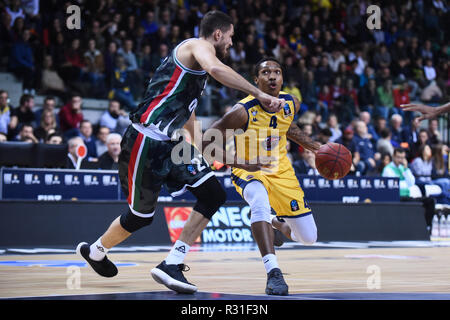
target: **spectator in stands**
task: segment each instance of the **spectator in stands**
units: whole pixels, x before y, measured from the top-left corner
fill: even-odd
[[[35,125],[36,120],[35,115],[33,111],[34,103],[34,96],[27,94],[23,94],[20,99],[20,106],[12,110],[11,114],[11,118],[8,135],[10,140],[17,135],[20,130],[22,125],[27,124],[31,125],[31,126]]]
[[[45,143],[50,144],[62,144],[64,140],[62,135],[56,132],[55,133],[49,134],[46,138]]]
[[[329,142],[332,135],[332,134],[331,130],[327,128],[324,128],[320,130],[317,136],[317,138],[316,140],[323,144],[325,144]]]
[[[83,56],[84,60],[83,62],[85,66],[84,78],[91,84],[91,92],[93,96],[98,96],[102,97],[105,93],[104,78],[104,70],[105,70],[103,54],[96,47],[96,43],[95,39],[90,38],[88,42],[88,47],[87,51],[85,51]]]
[[[21,39],[15,42],[12,47],[9,59],[9,70],[17,77],[22,80],[22,89],[25,94],[30,94],[34,95],[36,87],[36,68],[34,60],[34,53],[32,48],[29,43],[31,33],[29,29],[25,29],[21,35]]]
[[[361,161],[364,165],[362,170],[362,174],[368,174],[376,169],[376,163],[377,157],[374,151],[374,147],[372,143],[368,137],[368,133],[366,124],[362,121],[356,121],[355,130],[356,131],[355,138],[357,144],[358,152],[359,152]]]
[[[435,145],[441,142],[441,134],[439,130],[439,123],[438,119],[430,119],[428,123],[428,128],[429,144],[431,145]]]
[[[119,49],[118,52],[119,55],[123,56],[125,63],[127,67],[126,69],[130,78],[131,85],[131,89],[132,93],[135,98],[139,97],[141,95],[142,87],[141,83],[142,81],[142,75],[140,69],[138,69],[138,64],[137,60],[136,55],[133,51],[133,39],[125,39],[124,46]]]
[[[122,139],[120,135],[116,133],[112,133],[107,136],[106,143],[107,147],[107,151],[100,156],[98,160],[98,169],[114,170],[118,170],[118,161],[121,150],[120,144]]]
[[[145,28],[145,34],[147,35],[151,35],[157,32],[159,26],[155,20],[155,12],[150,10],[146,12],[145,19],[141,21],[141,25]]]
[[[68,156],[67,161],[66,168],[71,169],[77,169],[79,159],[77,155],[77,148],[81,145],[85,147],[86,147],[81,137],[75,136],[77,137],[73,137],[68,140]],[[85,157],[84,159],[82,159],[79,165],[79,169],[85,169],[87,165],[87,161]]]
[[[129,120],[124,110],[120,108],[120,102],[116,100],[109,101],[108,109],[102,115],[99,121],[99,125],[108,127],[112,133],[113,132],[123,134],[124,130],[129,124]]]
[[[366,85],[363,86],[359,91],[358,98],[360,105],[360,110],[362,111],[366,111],[373,115],[374,110],[377,103],[377,93],[376,80],[374,79],[369,79]]]
[[[84,60],[82,54],[80,50],[80,39],[74,38],[71,42],[71,46],[64,51],[64,61],[61,66],[59,73],[63,79],[65,83],[78,82],[81,78],[84,68],[85,70]]]
[[[102,155],[103,153],[107,151],[106,141],[107,137],[110,133],[110,129],[108,127],[104,126],[100,126],[97,133],[96,146],[97,155]]]
[[[388,153],[382,153],[380,159],[380,160],[377,167],[377,174],[381,176],[382,173],[384,169],[392,160],[392,155]]]
[[[352,166],[350,172],[354,174],[357,173],[361,174],[365,168],[364,164],[361,160],[360,154],[358,149],[358,145],[354,136],[354,130],[349,124],[343,131],[343,135],[335,142],[343,145],[351,152],[352,156]]]
[[[9,105],[8,100],[9,100],[8,96],[8,92],[4,90],[0,90],[0,133],[7,135],[11,119],[11,113],[12,107]]]
[[[44,59],[43,68],[41,75],[41,92],[44,94],[53,94],[59,97],[64,101],[67,97],[67,89],[63,79],[62,79],[58,73],[53,67],[53,59],[51,55],[46,55]]]
[[[392,79],[388,79],[384,81],[383,86],[378,86],[377,91],[378,106],[376,106],[376,114],[383,116],[387,120],[393,112],[394,104],[392,84]]]
[[[159,66],[166,57],[168,56],[169,52],[168,46],[165,44],[160,44],[158,48],[158,51],[153,53],[152,56],[151,60],[152,62],[152,72],[154,72]]]
[[[104,54],[105,75],[105,79],[107,87],[109,90],[111,87],[111,80],[113,79],[113,75],[115,67],[116,60],[118,53],[117,54],[118,47],[117,49],[117,44],[115,41],[111,41],[110,43],[109,41],[108,47]]]
[[[95,138],[93,135],[93,129],[92,124],[89,120],[85,119],[80,122],[80,126],[79,129],[80,135],[79,135],[83,140],[83,141],[87,148],[87,156],[86,156],[89,161],[95,161],[98,156],[97,154]]]
[[[44,99],[43,106],[35,111],[35,117],[37,121],[40,121],[42,117],[42,113],[47,110],[48,110],[54,113],[56,121],[56,126],[58,129],[59,125],[59,119],[58,115],[56,111],[56,101],[55,97],[51,96],[46,96]],[[37,122],[37,125],[39,125],[39,122]]]
[[[39,142],[37,138],[34,136],[33,131],[33,127],[29,124],[24,124],[21,128],[19,133],[18,136],[16,136],[14,140],[19,141],[26,142],[37,143]]]
[[[376,151],[380,153],[381,154],[388,154],[392,156],[393,155],[394,147],[391,141],[392,137],[392,134],[390,129],[389,128],[385,128],[381,131],[381,135],[377,142],[376,147]]]
[[[423,128],[419,130],[418,139],[416,143],[411,146],[411,150],[409,158],[408,156],[409,161],[411,161],[417,157],[420,156],[419,150],[423,145],[428,144],[429,146],[429,137],[427,129]]]
[[[319,175],[315,165],[315,154],[311,151],[307,149],[304,149],[301,153],[301,158],[298,160],[294,161],[293,165],[296,175]]]
[[[71,137],[79,135],[79,125],[83,119],[82,106],[82,99],[80,95],[74,94],[71,98],[69,102],[61,108],[59,114],[60,124],[60,128],[67,139]]]
[[[395,148],[393,155],[393,161],[383,168],[382,177],[394,177],[399,178],[400,196],[403,197],[410,197],[410,188],[415,185],[415,178],[412,172],[408,167],[408,162],[406,158],[406,153],[404,149],[400,148]]]
[[[449,158],[448,159],[449,151],[449,147],[444,144],[440,143],[434,146],[433,145],[432,160],[433,167],[432,174],[433,179],[445,178],[449,179],[449,168],[448,164]]]
[[[409,151],[411,148],[418,140],[420,126],[420,122],[418,121],[419,115],[418,115],[414,117],[409,126],[406,126],[402,131],[402,142],[407,142],[408,146]]]
[[[38,140],[39,142],[43,142],[46,140],[47,136],[51,134],[56,132],[57,127],[57,123],[55,115],[53,111],[54,110],[46,109],[41,113],[40,123],[39,127],[34,130],[34,134]]]
[[[334,114],[330,114],[328,118],[327,125],[332,134],[329,140],[330,142],[334,142],[342,136],[342,132],[339,127],[338,121],[337,120],[337,116]]]
[[[109,99],[116,99],[130,111],[134,110],[136,107],[131,91],[132,82],[126,66],[124,58],[119,55],[116,58],[116,68],[113,73],[112,78],[111,85],[112,83],[112,89],[109,95]]]
[[[402,141],[402,134],[403,128],[402,130],[403,117],[398,114],[393,114],[391,117],[390,124],[390,128],[392,135],[392,142],[395,148],[396,147],[400,147],[400,145]]]

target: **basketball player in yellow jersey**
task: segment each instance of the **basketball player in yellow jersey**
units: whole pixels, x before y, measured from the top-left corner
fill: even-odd
[[[320,143],[314,141],[302,133],[293,120],[300,107],[298,99],[281,91],[283,80],[281,64],[274,58],[265,58],[258,63],[255,68],[255,83],[260,90],[272,96],[285,99],[286,105],[280,111],[272,113],[266,110],[256,98],[250,95],[240,101],[222,118],[213,124],[212,128],[217,129],[226,135],[228,129],[244,129],[244,134],[235,134],[236,158],[248,160],[265,156],[273,159],[271,168],[251,172],[241,168],[232,167],[232,181],[236,189],[251,208],[251,227],[254,238],[257,243],[268,275],[266,289],[266,294],[273,295],[288,295],[288,287],[278,266],[274,248],[274,237],[273,226],[291,239],[306,244],[313,244],[317,238],[317,230],[310,208],[304,198],[304,193],[287,156],[286,139],[290,139],[305,148],[315,152],[319,149]],[[275,211],[276,217],[271,214],[271,208]],[[208,145],[204,141],[204,148]]]

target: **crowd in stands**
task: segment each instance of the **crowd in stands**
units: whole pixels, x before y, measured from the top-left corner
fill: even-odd
[[[394,161],[396,150],[405,149],[407,163],[418,182],[439,183],[448,178],[448,147],[440,134],[437,120],[430,121],[425,128],[420,126],[413,113],[400,110],[399,105],[413,101],[438,104],[450,100],[450,7],[445,0],[368,1],[362,0],[343,1],[315,0],[248,0],[164,1],[152,0],[40,1],[0,0],[1,25],[0,67],[15,74],[22,82],[24,94],[15,109],[8,105],[4,97],[8,93],[2,90],[0,104],[0,139],[36,142],[65,142],[79,136],[88,149],[88,159],[99,159],[106,150],[106,140],[110,132],[121,134],[128,124],[127,113],[136,107],[145,93],[146,83],[159,65],[177,44],[185,39],[198,36],[199,21],[207,11],[217,9],[228,13],[234,21],[235,34],[229,56],[225,62],[249,80],[253,80],[253,67],[263,56],[274,56],[283,64],[285,84],[283,90],[301,99],[302,105],[296,120],[304,132],[322,142],[333,141],[344,144],[353,154],[352,175],[382,175],[386,166]],[[241,92],[224,87],[211,78],[196,112],[200,116],[219,116],[228,107],[243,97]],[[82,100],[88,97],[109,99],[109,107],[98,124],[83,117]],[[313,155],[291,142],[290,155],[298,174],[314,172]],[[67,7],[72,4],[78,5],[82,11],[81,30],[66,27]],[[368,16],[366,9],[373,3],[381,8],[381,29],[369,29],[366,24]],[[33,97],[36,93],[50,97],[36,110]],[[57,107],[52,96],[64,103]]]

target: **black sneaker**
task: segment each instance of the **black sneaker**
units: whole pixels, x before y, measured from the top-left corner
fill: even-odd
[[[280,247],[281,246],[284,244],[284,236],[282,232],[277,229],[273,228],[274,234],[274,243],[273,241],[274,246]]]
[[[288,295],[288,286],[284,280],[281,270],[278,268],[274,268],[268,273],[268,277],[265,291],[267,295],[280,295],[284,296]]]
[[[76,250],[77,254],[81,255],[89,264],[95,272],[101,276],[106,277],[113,277],[117,275],[118,271],[117,267],[105,256],[102,261],[97,261],[93,260],[89,257],[90,247],[88,243],[83,242],[77,245]]]
[[[162,261],[160,264],[151,270],[151,274],[155,281],[161,284],[163,284],[167,287],[179,293],[194,293],[197,291],[197,287],[187,281],[182,272],[189,271],[189,267],[184,264],[172,265],[167,265],[165,261]]]

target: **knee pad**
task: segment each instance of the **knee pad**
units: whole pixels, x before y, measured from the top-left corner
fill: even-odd
[[[221,185],[215,177],[213,177],[208,179],[198,187],[189,190],[197,197],[197,201],[193,209],[201,214],[205,217],[210,220],[220,207],[225,203],[226,199],[226,193]]]
[[[251,181],[245,188],[243,192],[244,198],[250,206],[251,210],[251,215],[250,220],[251,224],[262,221],[269,222],[267,223],[271,224],[271,208],[268,196],[267,190],[261,182],[257,181]]]
[[[131,233],[132,233],[146,226],[151,224],[153,220],[153,215],[149,217],[141,217],[131,212],[130,208],[128,211],[120,216],[120,223],[123,228],[127,231]]]

